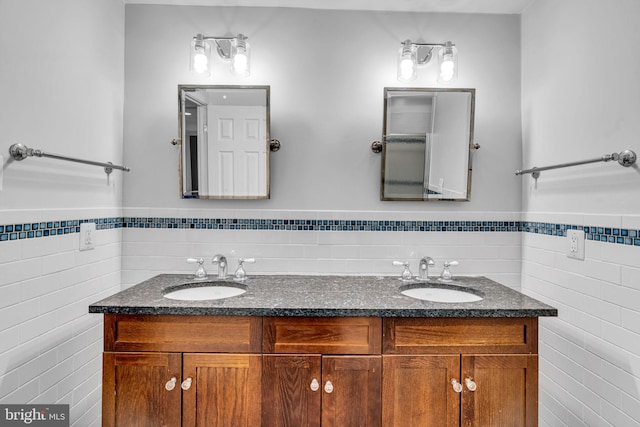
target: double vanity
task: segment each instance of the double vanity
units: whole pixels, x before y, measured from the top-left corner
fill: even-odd
[[[483,277],[452,277],[446,262],[440,280],[428,278],[429,256],[420,260],[420,280],[414,279],[406,262],[393,262],[405,268],[400,277],[354,276],[254,276],[248,278],[240,266],[232,278],[226,278],[227,259],[221,255],[213,256],[220,278],[206,278],[202,258],[186,260],[200,265],[195,275],[159,275],[90,306],[90,312],[104,314],[103,400],[103,426],[308,427],[460,427],[537,427],[538,411],[538,317],[558,315],[554,308]],[[171,142],[179,147],[180,197],[190,199],[268,199],[270,195],[270,153],[280,149],[279,141],[271,139],[269,86],[178,86],[180,138]],[[384,88],[383,138],[371,145],[374,152],[381,153],[381,201],[470,201],[471,192],[471,153],[479,147],[474,141],[475,89]]]
[[[241,282],[221,279],[198,281],[187,275],[160,275],[89,306],[90,313],[104,313],[103,426],[376,426],[537,426],[537,338],[538,316],[557,316],[556,309],[483,277],[455,277],[452,283],[401,281],[397,277],[331,276],[253,276]],[[434,302],[427,299],[463,299],[471,295],[472,302]],[[220,287],[207,298],[206,287]],[[195,293],[182,300],[184,291]]]

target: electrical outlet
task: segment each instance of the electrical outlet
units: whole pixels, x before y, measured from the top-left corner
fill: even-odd
[[[568,250],[567,256],[574,259],[581,260],[585,260],[585,234],[583,230],[567,230]]]
[[[96,225],[95,223],[90,222],[88,223],[82,223],[80,226],[80,237],[79,250],[84,251],[94,249],[95,245],[95,241]]]
[[[3,187],[3,179],[4,161],[3,156],[0,155],[0,191],[2,191]]]

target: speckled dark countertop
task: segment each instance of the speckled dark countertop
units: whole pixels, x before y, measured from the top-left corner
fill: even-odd
[[[164,298],[165,293],[195,283],[191,275],[159,275],[89,306],[89,313],[207,315],[281,316],[333,317],[348,316],[397,317],[524,317],[557,316],[557,310],[552,307],[484,277],[455,277],[453,282],[447,285],[468,288],[471,292],[483,296],[482,301],[462,303],[439,303],[420,300],[403,295],[400,291],[407,286],[430,286],[438,281],[406,283],[395,277],[352,276],[252,276],[242,282],[247,290],[244,294],[224,299],[204,301],[183,301]],[[231,280],[212,279],[213,284],[236,283]],[[439,283],[434,286],[444,286]]]

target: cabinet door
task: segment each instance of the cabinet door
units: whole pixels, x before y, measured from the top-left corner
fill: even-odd
[[[103,370],[104,374],[103,391],[103,427],[137,427],[180,426],[181,420],[181,392],[180,388],[181,354],[177,353],[121,353],[105,352],[103,356]]]
[[[317,355],[263,355],[263,408],[262,427],[320,427],[321,389],[321,357]]]
[[[378,427],[382,425],[381,420],[381,356],[323,356],[322,361],[322,427]]]
[[[537,410],[538,399],[537,395],[538,385],[538,355],[462,355],[462,381],[464,385],[464,390],[462,400],[462,427],[533,427],[537,426],[538,417]],[[475,391],[470,390],[469,385],[473,388],[475,383]],[[467,379],[474,382],[467,385]]]
[[[261,422],[261,392],[262,356],[251,354],[183,354],[183,427],[252,427],[259,426]],[[191,379],[190,387],[186,387],[186,383]]]
[[[460,366],[460,355],[396,355],[383,357],[382,416],[384,427],[458,427],[460,423],[460,394],[455,391],[451,383],[452,379],[459,380]]]

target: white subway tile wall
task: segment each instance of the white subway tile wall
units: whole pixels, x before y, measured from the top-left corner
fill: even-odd
[[[0,403],[69,403],[73,427],[100,426],[101,402],[101,380],[103,336],[102,316],[87,313],[89,304],[116,292],[121,288],[121,251],[122,229],[100,229],[95,250],[78,252],[79,234],[71,233],[49,237],[20,239],[0,242],[0,354]],[[33,222],[41,220],[30,213],[23,213],[21,220],[13,223],[24,223],[27,216]],[[65,212],[65,217],[82,217],[86,212]],[[92,212],[91,215],[109,217],[110,212]],[[51,211],[48,219],[52,221],[60,213]]]
[[[392,260],[408,260],[416,273],[419,258],[432,255],[438,264],[430,273],[437,276],[445,260],[459,260],[453,274],[486,276],[559,308],[559,318],[540,319],[540,426],[640,426],[640,277],[638,217],[624,217],[526,213],[521,221],[519,213],[452,213],[421,215],[402,213],[345,212],[257,211],[148,210],[127,211],[125,217],[98,217],[98,245],[94,251],[79,252],[76,231],[49,237],[28,237],[4,226],[5,241],[0,241],[0,293],[0,402],[70,402],[76,426],[99,425],[102,335],[101,316],[87,314],[87,306],[101,298],[160,273],[191,273],[195,268],[185,260],[190,256],[209,258],[218,252],[228,256],[232,273],[238,258],[256,257],[258,263],[245,266],[249,274],[297,274],[400,275]],[[580,261],[567,258],[566,232],[569,227],[586,230],[586,260]],[[206,267],[212,273],[216,267],[207,262]]]
[[[238,258],[257,258],[257,263],[246,266],[248,274],[289,274],[400,275],[401,269],[392,265],[393,260],[409,261],[416,275],[419,259],[424,256],[432,256],[438,265],[429,272],[434,275],[441,273],[443,261],[456,260],[461,263],[452,273],[463,275],[484,275],[508,286],[519,289],[521,233],[516,229],[520,214],[502,212],[493,216],[483,213],[420,215],[398,212],[391,213],[351,212],[303,212],[299,211],[241,212],[241,217],[232,212],[170,211],[154,210],[155,217],[141,216],[149,213],[142,210],[128,210],[124,222],[134,225],[123,228],[122,260],[122,279],[125,287],[162,273],[192,273],[195,266],[186,263],[186,257],[205,257],[205,268],[211,272],[216,268],[208,260],[217,253],[224,254],[230,260],[229,271],[234,272]],[[464,231],[453,231],[455,221],[461,222],[474,221],[508,222],[513,225],[502,231],[479,231],[475,232],[458,224]],[[194,218],[196,224],[204,229],[174,228],[143,228],[148,217],[152,225],[164,224],[159,220]],[[248,224],[232,225],[246,229],[215,229],[215,222],[209,230],[206,223],[199,224],[202,218],[243,218]],[[424,231],[429,222],[451,222],[447,231]],[[266,224],[253,226],[246,218],[266,220]],[[384,225],[383,221],[402,222],[395,231],[387,231],[395,225]],[[305,220],[311,223],[288,225],[288,220]],[[268,229],[274,223],[284,229]],[[347,221],[356,221],[354,225],[339,224]],[[405,231],[405,227],[414,227],[415,231]]]
[[[559,318],[540,318],[540,426],[604,426],[623,427],[640,426],[640,325],[640,254],[637,246],[604,243],[600,241],[586,240],[584,262],[567,258],[568,243],[566,239],[531,233],[522,233],[522,291],[559,309]],[[585,215],[585,223],[606,227],[638,228],[638,217],[592,215]],[[527,221],[550,222],[572,222],[573,218],[559,214],[552,215],[527,213]]]

